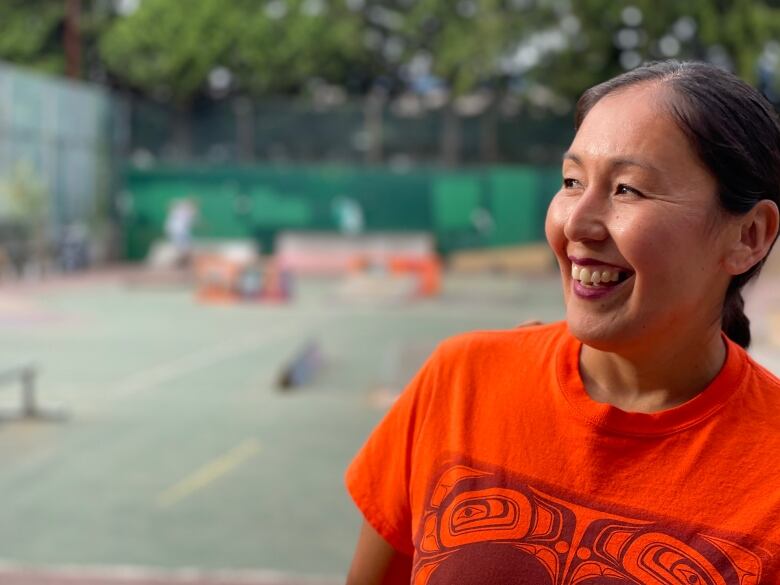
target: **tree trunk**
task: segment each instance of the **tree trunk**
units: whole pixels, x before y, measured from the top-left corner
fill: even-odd
[[[66,60],[66,73],[69,78],[77,79],[81,77],[81,42],[80,23],[81,7],[80,0],[66,0],[66,8],[64,32],[64,49]]]
[[[498,136],[498,126],[499,120],[498,111],[501,95],[496,95],[491,98],[491,102],[483,113],[480,119],[480,149],[481,159],[483,163],[495,163],[499,161],[500,155]]]
[[[461,121],[455,109],[454,99],[450,98],[444,109],[441,142],[441,162],[446,167],[456,167],[460,161],[462,137]]]
[[[254,104],[250,97],[241,97],[233,101],[233,109],[235,117],[236,131],[236,143],[238,159],[242,162],[250,163],[255,160],[255,114]]]
[[[173,136],[173,143],[174,149],[173,158],[177,160],[187,160],[192,158],[192,108],[189,102],[175,104]]]
[[[383,159],[383,116],[386,99],[386,92],[382,89],[375,88],[370,93],[366,99],[364,111],[364,119],[366,139],[365,159],[368,164],[380,164]]]

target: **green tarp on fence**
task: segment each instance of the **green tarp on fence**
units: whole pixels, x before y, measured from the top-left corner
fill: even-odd
[[[339,231],[337,208],[344,201],[355,202],[361,207],[365,231],[428,231],[434,234],[440,251],[444,253],[466,248],[503,246],[542,240],[545,209],[560,184],[559,168],[498,167],[458,171],[430,169],[395,172],[389,169],[333,167],[247,167],[203,170],[189,168],[144,170],[129,170],[125,177],[124,222],[127,258],[138,260],[144,258],[152,242],[162,237],[165,218],[171,201],[184,196],[196,200],[200,208],[200,219],[194,236],[213,238],[255,238],[265,252],[271,251],[276,233],[286,230]]]

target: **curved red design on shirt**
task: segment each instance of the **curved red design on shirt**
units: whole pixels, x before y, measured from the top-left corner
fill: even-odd
[[[412,581],[414,585],[433,585],[459,583],[501,585],[505,584],[596,585],[760,585],[764,567],[760,556],[739,543],[680,523],[620,514],[560,498],[548,489],[538,489],[505,470],[488,471],[465,465],[456,465],[446,469],[434,486],[415,540],[416,554]]]

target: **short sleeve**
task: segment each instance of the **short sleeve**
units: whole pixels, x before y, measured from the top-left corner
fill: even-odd
[[[412,461],[416,439],[424,422],[428,402],[436,384],[436,366],[438,352],[434,352],[403,392],[369,437],[348,468],[345,478],[347,489],[368,523],[395,549],[411,557],[415,551],[412,542],[412,513],[410,503],[410,485]]]

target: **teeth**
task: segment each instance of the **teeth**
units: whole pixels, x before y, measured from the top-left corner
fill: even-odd
[[[592,271],[590,269],[572,264],[571,274],[573,279],[578,280],[582,283],[588,285],[598,285],[599,283],[618,282],[620,277],[620,272],[616,270],[614,271],[608,270],[600,271],[596,270]]]

